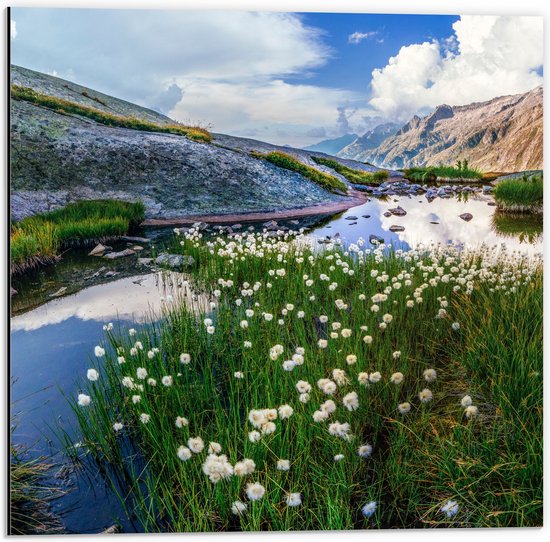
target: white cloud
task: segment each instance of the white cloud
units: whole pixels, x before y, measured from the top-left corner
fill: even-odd
[[[366,39],[368,39],[377,35],[379,31],[369,31],[367,32],[355,32],[349,35],[348,36],[348,43],[355,44],[357,44]]]
[[[441,43],[436,41],[410,45],[402,47],[397,55],[390,58],[386,66],[372,72],[372,96],[369,103],[374,110],[388,117],[405,120],[414,114],[443,103],[458,105],[487,100],[497,96],[525,92],[542,83],[544,79],[535,71],[543,64],[543,21],[541,17],[523,17],[463,16],[453,25],[454,35]]]
[[[11,20],[10,23],[10,35],[11,39],[15,39],[17,36],[17,31],[16,22],[15,20]]]

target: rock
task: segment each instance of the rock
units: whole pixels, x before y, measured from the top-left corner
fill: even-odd
[[[300,222],[297,220],[290,220],[290,223],[294,225],[299,225]]]
[[[106,250],[106,248],[103,244],[99,243],[101,244],[97,244],[93,250],[87,255],[91,256],[102,256]]]
[[[460,217],[460,218],[467,222],[468,222],[473,219],[473,215],[469,213],[464,213],[458,216]]]
[[[356,222],[353,222],[349,223],[349,226],[355,225],[358,223]]]
[[[440,222],[434,221],[430,221],[430,224],[438,225],[439,223]]]
[[[483,194],[484,193],[489,193],[493,191],[493,187],[489,185],[486,185],[482,187]]]
[[[391,227],[390,225],[389,231],[394,232],[401,232],[405,230],[406,229],[402,226],[398,225],[392,225]]]
[[[163,253],[158,256],[155,260],[155,264],[160,265],[166,265],[171,268],[177,268],[185,266],[192,266],[195,262],[194,258],[191,256]]]
[[[200,221],[192,224],[192,228],[193,228],[196,230],[203,231],[207,229],[208,228],[208,224],[204,222],[200,222]]]
[[[393,215],[398,216],[404,216],[408,213],[406,211],[399,206],[398,207],[390,209],[389,208],[389,212]]]
[[[118,525],[113,525],[109,527],[101,532],[100,534],[115,534],[120,532],[120,529]]]
[[[384,239],[376,235],[372,234],[369,237],[369,241],[370,243],[375,245],[384,243]]]
[[[237,224],[233,224],[231,227],[232,230],[237,230],[242,229],[242,224],[238,223]]]
[[[18,292],[14,288],[10,286],[10,297],[17,294]]]
[[[124,241],[132,242],[137,243],[148,243],[152,240],[147,238],[141,237],[125,236],[121,236],[120,239]]]
[[[362,217],[367,219],[371,217],[371,215],[365,214],[367,215],[362,215]]]
[[[59,290],[54,293],[50,294],[49,297],[57,297],[63,294],[67,289],[67,287],[61,287]]]
[[[264,223],[263,226],[264,227],[268,229],[278,228],[278,224],[275,220],[271,220],[269,221]]]
[[[489,206],[495,206],[497,205],[496,202],[492,201],[491,201],[486,204]]]
[[[346,220],[356,220],[359,218],[357,217],[352,215],[350,216],[345,217]]]
[[[104,276],[107,277],[112,277],[120,274],[116,271],[109,270],[111,271],[107,271]]]
[[[135,245],[130,247],[132,251],[138,252],[144,250],[143,246]]]
[[[153,261],[153,258],[138,258],[137,262],[139,266],[140,265],[151,265]]]
[[[116,259],[133,255],[136,253],[134,251],[128,248],[118,252],[112,252],[104,255],[103,257],[107,259]]]
[[[391,217],[392,215],[392,213],[388,211],[387,211],[383,213],[383,216],[387,217]]]

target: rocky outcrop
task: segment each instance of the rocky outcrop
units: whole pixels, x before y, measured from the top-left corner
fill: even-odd
[[[440,105],[429,115],[423,118],[415,116],[392,136],[388,137],[375,149],[369,149],[346,155],[357,160],[367,161],[378,166],[400,168],[446,164],[454,164],[456,160],[467,159],[470,165],[485,171],[519,171],[527,169],[541,169],[543,161],[543,87],[538,87],[526,93],[495,98],[489,101],[461,106]]]
[[[324,154],[274,145],[249,139],[215,134],[211,144],[193,141],[182,136],[106,126],[89,119],[46,108],[22,100],[11,100],[11,217],[16,220],[35,213],[56,208],[77,199],[113,198],[145,202],[147,218],[170,218],[194,215],[216,215],[256,212],[276,212],[346,201],[346,196],[332,194],[295,172],[281,168],[252,155],[252,151],[263,153],[280,150],[293,155],[310,166],[344,179],[331,170],[314,162],[310,156]],[[173,122],[166,117],[155,112],[48,75],[12,66],[12,82],[51,95],[121,115],[138,117],[159,123]],[[357,162],[356,167],[370,171],[376,169]]]

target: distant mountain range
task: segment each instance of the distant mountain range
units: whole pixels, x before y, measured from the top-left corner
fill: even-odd
[[[336,155],[340,151],[353,142],[358,139],[359,136],[356,134],[346,134],[337,138],[324,140],[318,143],[304,148],[306,150],[317,152],[321,152],[332,155]]]
[[[486,171],[517,171],[543,168],[543,88],[540,86],[526,93],[495,98],[491,100],[462,106],[440,105],[430,114],[422,118],[415,116],[399,129],[397,125],[389,123],[378,126],[339,151],[336,156],[370,163],[380,167],[399,168],[444,164],[454,164],[456,160],[467,159],[470,165]]]

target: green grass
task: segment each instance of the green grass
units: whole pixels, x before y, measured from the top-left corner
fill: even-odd
[[[543,199],[543,176],[536,176],[529,179],[525,178],[521,179],[508,179],[498,182],[494,190],[494,197],[500,209],[519,212],[528,212],[532,211],[537,212],[542,211]]]
[[[483,176],[482,172],[476,169],[470,168],[461,163],[460,167],[446,166],[434,166],[409,168],[404,170],[404,176],[405,178],[414,182],[434,182],[438,179],[465,180],[477,181],[482,180]]]
[[[21,535],[52,534],[61,531],[61,524],[58,518],[51,513],[48,507],[51,500],[61,494],[61,490],[45,486],[43,477],[52,466],[41,459],[28,459],[24,450],[10,445],[10,523],[8,527],[8,535]]]
[[[65,114],[73,114],[82,116],[108,126],[121,127],[137,130],[181,135],[196,141],[209,143],[212,139],[211,135],[206,129],[196,126],[187,126],[179,123],[167,124],[159,124],[134,117],[128,117],[109,113],[105,111],[41,93],[27,87],[11,85],[11,99],[22,100]],[[92,98],[101,103],[100,99]],[[84,93],[83,93],[84,96],[91,97]]]
[[[279,151],[266,154],[256,153],[252,153],[255,157],[267,160],[279,167],[293,171],[300,174],[326,190],[333,193],[347,193],[347,185],[333,176],[306,165],[297,159],[290,155]]]
[[[431,252],[346,252],[338,248],[316,251],[292,235],[285,241],[257,236],[203,238],[193,231],[182,238],[180,251],[195,258],[190,285],[199,298],[192,305],[168,305],[160,320],[139,326],[134,337],[123,324],[108,332],[104,341],[105,357],[91,358],[89,367],[98,370],[99,380],[81,382],[77,391],[90,395],[91,405],[81,406],[71,399],[86,450],[100,465],[108,463],[127,476],[119,495],[129,512],[136,514],[146,531],[294,530],[448,526],[461,527],[541,526],[542,520],[542,263],[537,259],[497,253],[499,248],[476,251],[436,248]],[[183,463],[176,452],[194,436],[220,444],[231,465],[245,458],[254,459],[256,470],[244,478],[233,476],[213,484],[202,470],[208,452],[202,451]],[[254,429],[247,416],[252,409],[275,409],[287,403],[295,410],[290,419],[274,419],[275,431],[253,444],[247,436]],[[333,378],[333,369],[343,369],[349,381],[341,381],[333,395],[326,395],[317,385],[318,379]],[[312,415],[327,398],[338,405],[327,422],[314,423]],[[267,491],[260,501],[247,500],[246,484],[259,481]],[[329,423],[349,422],[352,440],[329,434]],[[470,394],[480,415],[468,421],[460,400]],[[304,349],[303,362],[289,372],[282,366],[300,347]],[[295,386],[300,379],[312,385],[309,402],[301,402]],[[286,492],[300,492],[304,503],[296,509],[285,505]],[[459,512],[450,519],[439,510],[449,499],[458,501]],[[360,374],[381,372],[381,380],[364,387],[358,380]],[[343,406],[343,397],[355,391],[360,405],[353,412]],[[233,516],[230,505],[237,499],[249,504],[245,515]],[[360,508],[372,500],[378,503],[376,514],[366,519]],[[357,447],[367,443],[373,446],[371,458],[358,457]],[[425,387],[433,391],[433,400],[423,404],[417,396]],[[276,470],[277,459],[290,459],[290,471]],[[392,384],[389,376],[398,371],[405,375],[402,384]],[[397,405],[410,401],[411,412],[399,415]],[[436,369],[438,378],[427,383],[424,370]],[[175,416],[186,416],[190,424],[178,429]],[[200,308],[212,300],[217,305],[211,314]],[[134,378],[135,389],[121,385],[124,377]],[[283,354],[271,357],[273,346],[282,344]],[[179,363],[182,352],[191,354],[190,364]],[[214,333],[209,333],[204,318],[213,319]],[[149,372],[144,380],[136,376],[140,366]],[[170,375],[174,385],[163,386],[161,378]],[[130,441],[140,454],[125,452]],[[386,314],[393,317],[383,330],[381,324]],[[117,421],[125,425],[119,433],[112,429]],[[140,421],[142,413],[151,416],[148,424]],[[327,348],[319,347],[319,339],[327,340]],[[335,454],[344,454],[343,461],[334,461]]]
[[[389,178],[389,172],[386,170],[381,170],[374,172],[369,172],[358,170],[348,167],[333,159],[311,156],[311,159],[318,164],[326,166],[332,169],[343,176],[352,183],[357,184],[369,185],[370,184],[379,184],[385,181]]]
[[[32,216],[12,225],[10,239],[10,251],[11,273],[17,273],[40,264],[51,263],[57,259],[59,250],[66,247],[122,235],[143,220],[145,207],[141,202],[133,203],[115,200],[91,200],[72,203],[60,209]]]
[[[492,229],[501,236],[518,238],[520,242],[532,244],[542,238],[543,230],[543,219],[541,214],[512,213],[496,211],[492,217]]]

